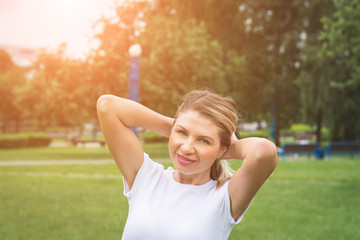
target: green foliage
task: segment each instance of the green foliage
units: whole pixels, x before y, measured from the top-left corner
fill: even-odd
[[[14,65],[9,54],[5,51],[1,49],[0,52],[0,94],[1,98],[0,105],[0,122],[2,122],[2,132],[6,132],[7,125],[11,122],[16,122],[18,126],[22,117],[22,107],[18,100],[18,95],[21,94],[21,89],[25,83],[24,70],[18,66]]]
[[[7,135],[0,135],[0,148],[6,148],[4,149],[15,148],[38,147],[48,146],[52,142],[52,138],[42,133],[23,133],[25,134]]]
[[[158,16],[148,24],[141,42],[145,51],[142,57],[142,66],[141,99],[144,104],[163,113],[173,115],[176,109],[176,104],[183,95],[191,90],[198,88],[204,88],[215,89],[221,93],[228,92],[228,88],[224,83],[224,64],[222,60],[224,56],[222,46],[210,36],[206,31],[206,27],[204,23],[199,23],[191,19],[182,22],[178,19],[173,17]],[[151,48],[151,46],[158,46],[147,53],[146,50]]]
[[[323,43],[321,51],[321,56],[326,58],[332,69],[331,73],[328,77],[330,82],[330,86],[334,92],[330,99],[330,113],[333,120],[331,124],[332,134],[332,140],[338,140],[342,139],[349,140],[356,140],[359,136],[359,132],[354,130],[359,125],[360,108],[359,110],[360,98],[360,68],[359,64],[360,60],[360,33],[359,29],[360,13],[360,5],[358,0],[334,0],[333,2],[335,9],[332,16],[324,16],[322,20],[324,27],[319,37]]]
[[[270,130],[268,129],[263,129],[265,130],[248,131],[240,131],[238,135],[239,135],[240,138],[255,137],[260,137],[270,139]]]
[[[182,95],[195,88],[207,88],[233,97],[240,108],[247,112],[249,121],[268,119],[272,108],[276,119],[275,140],[278,144],[280,129],[285,129],[296,121],[316,125],[316,131],[319,136],[323,126],[329,127],[332,140],[352,140],[359,139],[360,114],[358,106],[360,102],[359,33],[359,2],[355,0],[313,1],[232,1],[184,0],[134,1],[126,0],[114,6],[115,17],[97,20],[94,39],[100,44],[85,60],[68,59],[65,55],[66,45],[60,45],[56,51],[40,53],[31,70],[34,74],[28,82],[24,76],[27,70],[15,66],[6,51],[0,51],[0,94],[2,98],[0,105],[0,119],[4,133],[8,124],[20,126],[22,121],[31,122],[38,129],[51,126],[73,127],[96,121],[96,100],[102,94],[109,93],[124,97],[128,96],[129,47],[135,43],[140,43],[143,49],[140,64],[140,102],[161,113],[172,116],[176,109],[176,104]]]
[[[141,139],[145,142],[143,143],[153,143],[164,142],[168,142],[168,138],[156,133],[152,131],[146,131],[145,133],[141,135]]]
[[[64,48],[67,46],[60,46],[57,52],[44,52],[40,54],[34,65],[36,72],[25,93],[22,100],[29,111],[27,117],[35,117],[39,125],[44,126],[62,126],[66,127],[82,125],[86,120],[90,121],[90,109],[95,108],[96,101],[92,102],[87,96],[90,92],[91,86],[88,82],[87,72],[87,68],[85,63],[79,60],[73,60],[69,59],[64,56]]]
[[[321,130],[322,138],[322,142],[327,142],[331,140],[331,136],[330,133],[331,133],[329,128],[325,127],[324,126]]]
[[[0,148],[22,148],[27,147],[28,142],[28,138],[22,137],[23,136],[9,137],[2,137],[4,136],[0,137]]]
[[[313,135],[314,131],[314,128],[307,124],[299,123],[297,124],[293,124],[289,127],[291,128],[282,129],[281,131],[281,135],[285,137],[294,137],[295,139],[300,138],[306,138],[306,139]]]
[[[292,124],[290,128],[291,131],[298,132],[309,132],[313,131],[313,129],[310,125],[306,124],[299,123],[297,124]]]

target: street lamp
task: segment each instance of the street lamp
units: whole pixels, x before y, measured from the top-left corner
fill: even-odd
[[[129,51],[130,59],[129,80],[129,99],[133,100],[134,101],[138,101],[139,96],[138,91],[139,93],[139,89],[140,63],[141,48],[140,44],[135,44],[131,46],[130,45]]]
[[[139,89],[140,69],[140,57],[142,50],[140,44],[133,44],[129,49],[130,60],[129,75],[129,83],[128,81],[129,87],[129,99],[130,99],[137,102],[139,101]],[[137,135],[137,131],[135,127],[132,127],[133,132]]]

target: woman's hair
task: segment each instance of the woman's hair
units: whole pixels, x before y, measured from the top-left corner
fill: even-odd
[[[220,144],[222,148],[224,146],[228,149],[231,143],[231,139],[232,135],[235,131],[238,120],[238,114],[236,104],[231,98],[218,95],[207,90],[195,90],[184,96],[175,115],[175,120],[182,113],[189,111],[195,111],[204,117],[210,120],[213,124],[219,128]],[[218,181],[217,187],[221,186],[233,175],[233,171],[225,160],[216,159],[211,168],[210,174],[210,178]]]

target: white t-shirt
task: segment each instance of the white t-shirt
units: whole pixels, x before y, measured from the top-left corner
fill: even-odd
[[[240,222],[245,212],[235,222],[231,215],[230,208],[230,201],[228,191],[228,181],[220,188],[216,189],[217,181],[212,180],[202,185],[198,185],[182,184],[175,181],[173,177],[174,169],[170,167],[165,171],[163,165],[153,162],[146,153],[143,163],[137,175],[130,192],[128,185],[124,178],[124,195],[128,198],[129,206],[129,212],[122,238],[124,240],[146,239],[147,240],[192,240],[190,239],[199,240],[203,239],[210,240],[220,240],[227,239],[233,227]]]

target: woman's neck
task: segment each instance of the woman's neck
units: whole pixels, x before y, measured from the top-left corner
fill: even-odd
[[[186,174],[181,172],[177,170],[175,170],[173,174],[173,177],[175,181],[183,184],[199,185],[203,185],[204,184],[211,180],[210,175],[210,173],[204,172],[205,173],[190,174]]]

